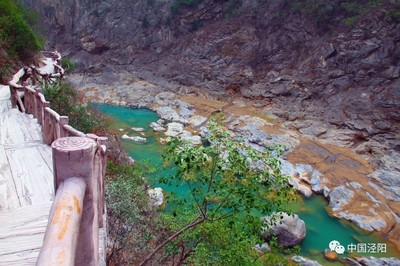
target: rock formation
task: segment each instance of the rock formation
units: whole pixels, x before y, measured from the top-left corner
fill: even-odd
[[[262,236],[268,240],[269,240],[276,235],[278,243],[283,245],[285,247],[291,247],[300,244],[306,235],[306,230],[305,223],[296,215],[288,215],[287,213],[279,212],[266,217],[261,218],[265,221],[266,226],[265,230],[262,232]]]

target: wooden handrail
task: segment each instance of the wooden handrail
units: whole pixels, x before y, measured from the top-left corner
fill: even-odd
[[[50,108],[50,102],[46,100],[39,87],[32,87],[22,80],[23,85],[17,84],[25,76],[27,68],[23,68],[14,75],[13,79],[9,82],[12,107],[18,106],[21,112],[33,115],[42,127],[42,134],[43,142],[52,146],[53,153],[54,183],[56,194],[51,211],[44,242],[36,265],[75,265],[94,266],[105,260],[99,257],[99,229],[104,226],[103,216],[105,212],[104,187],[104,182],[106,163],[106,137],[100,137],[94,134],[86,134],[68,125],[69,120],[68,116],[62,116]],[[46,73],[41,73],[39,69],[31,68],[45,79],[57,76],[62,76],[64,72],[61,66],[54,64],[56,74]],[[59,63],[62,56],[56,52],[51,54],[53,60]],[[24,102],[22,101],[18,91],[24,91]]]
[[[79,229],[81,221],[83,205],[86,187],[86,183],[83,178],[73,177],[61,183],[58,189],[50,212],[49,224],[48,225],[39,257],[37,261],[37,265],[45,266],[51,266],[55,265],[64,266],[71,266],[75,264],[75,256],[79,233]]]
[[[57,121],[60,121],[60,116],[57,112],[53,110],[49,107],[46,107],[45,110],[50,115]]]
[[[70,134],[70,135],[80,137],[85,137],[86,135],[86,134],[78,130],[77,130],[71,126],[67,124],[62,127]]]

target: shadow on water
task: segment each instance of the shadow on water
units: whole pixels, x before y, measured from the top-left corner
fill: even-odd
[[[306,223],[307,235],[301,246],[301,255],[320,262],[324,265],[344,265],[339,262],[329,262],[324,259],[323,252],[329,247],[329,243],[333,240],[339,241],[346,249],[342,257],[356,254],[357,248],[361,248],[365,244],[368,251],[368,247],[374,244],[382,244],[386,245],[386,252],[365,252],[359,253],[360,256],[391,257],[390,256],[398,257],[399,253],[391,243],[387,241],[377,233],[372,233],[361,230],[349,222],[331,217],[328,212],[327,207],[328,203],[324,197],[320,195],[315,195],[308,199],[302,198],[296,203],[292,204],[290,208]],[[94,104],[93,106],[100,111],[113,119],[113,126],[117,130],[121,128],[125,130],[121,134],[127,134],[130,136],[143,136],[147,138],[146,144],[138,144],[127,141],[123,141],[124,146],[131,157],[137,160],[149,162],[156,167],[160,167],[162,163],[161,156],[163,152],[163,146],[157,142],[157,138],[164,136],[159,133],[154,133],[149,126],[150,123],[158,120],[156,113],[145,109],[134,109],[102,104]],[[183,188],[168,187],[155,183],[154,185],[163,187],[168,192],[184,193]],[[133,131],[131,127],[142,127],[146,130],[141,133]],[[350,254],[347,249],[353,243],[356,249]],[[166,171],[162,174],[171,174],[171,171]],[[154,174],[150,178],[155,178]],[[160,175],[159,171],[156,175]]]

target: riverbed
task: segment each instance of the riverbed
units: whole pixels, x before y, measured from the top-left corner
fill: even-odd
[[[387,240],[378,233],[371,233],[357,228],[348,221],[332,217],[327,208],[328,203],[324,197],[319,195],[315,195],[308,199],[300,197],[298,202],[289,206],[293,211],[298,214],[301,219],[305,221],[307,230],[307,235],[301,246],[301,255],[308,258],[318,261],[324,265],[342,265],[338,262],[328,262],[323,257],[323,251],[328,248],[329,242],[333,240],[337,240],[345,247],[351,247],[353,243],[356,247],[353,253],[357,252],[357,247],[370,246],[374,244],[386,247],[386,252],[372,252],[372,250],[366,250],[366,252],[358,252],[362,256],[389,257],[399,257],[400,255],[393,244]],[[103,113],[112,118],[112,125],[116,132],[133,136],[139,136],[146,137],[147,141],[146,143],[139,144],[128,141],[123,141],[123,145],[130,157],[138,161],[145,161],[156,167],[160,167],[162,161],[161,156],[163,152],[163,147],[156,139],[163,137],[163,133],[155,133],[149,126],[150,123],[159,120],[156,113],[146,109],[134,109],[102,104],[96,104],[95,107]],[[171,188],[157,183],[154,175],[152,175],[153,181],[153,186],[160,186],[168,192],[177,188]],[[145,129],[143,132],[137,132],[131,128],[136,128],[141,127]],[[350,255],[347,249],[343,256]]]

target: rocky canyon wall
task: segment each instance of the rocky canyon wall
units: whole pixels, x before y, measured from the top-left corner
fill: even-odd
[[[399,158],[400,146],[399,134],[400,130],[400,21],[388,13],[397,1],[389,1],[384,5],[367,10],[350,23],[344,23],[345,15],[336,14],[335,20],[325,24],[315,18],[315,14],[304,12],[295,12],[294,7],[284,0],[271,1],[253,0],[236,1],[220,0],[188,1],[200,4],[170,8],[179,1],[170,0],[104,1],[78,0],[54,1],[40,0],[24,0],[25,4],[40,12],[47,29],[49,47],[57,49],[77,62],[79,71],[94,77],[100,82],[118,82],[118,77],[112,74],[121,70],[138,73],[146,79],[167,89],[195,93],[218,99],[241,97],[250,99],[257,108],[272,108],[269,114],[277,116],[286,126],[297,130],[303,134],[328,140],[337,144],[351,147],[361,154],[373,156],[375,166],[386,167],[389,172],[400,172],[396,164],[384,165],[383,156]],[[330,1],[336,5],[344,1]]]

